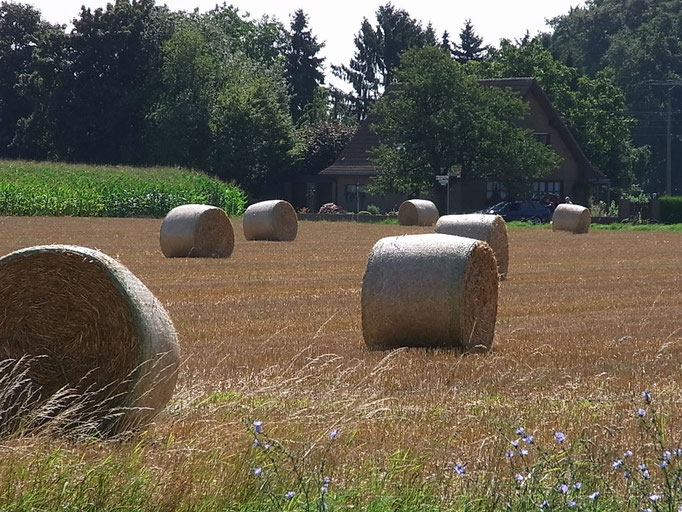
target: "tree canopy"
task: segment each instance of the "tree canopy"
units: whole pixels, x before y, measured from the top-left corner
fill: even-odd
[[[527,112],[527,104],[508,91],[480,86],[474,78],[442,48],[427,47],[408,51],[402,54],[401,66],[396,70],[398,85],[377,101],[373,110],[375,117],[373,128],[380,134],[382,142],[375,153],[376,165],[382,172],[372,180],[373,189],[378,192],[400,192],[416,195],[433,187],[435,175],[448,174],[456,167],[461,167],[461,179],[474,178],[501,181],[512,195],[528,191],[532,180],[543,176],[552,171],[559,163],[559,157],[547,146],[532,140],[529,132],[518,127],[517,123]]]

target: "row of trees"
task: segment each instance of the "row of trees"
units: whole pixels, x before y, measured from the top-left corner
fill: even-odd
[[[652,175],[647,148],[634,145],[631,134],[636,124],[631,103],[633,94],[610,55],[623,59],[625,45],[614,46],[614,41],[584,27],[606,22],[609,5],[621,4],[622,0],[596,0],[553,21],[555,32],[514,42],[504,40],[498,49],[486,46],[467,20],[455,45],[447,32],[438,37],[435,31],[389,3],[377,9],[375,23],[365,19],[354,39],[356,52],[347,65],[332,66],[332,71],[350,84],[350,94],[324,85],[323,61],[318,54],[323,45],[310,31],[304,12],[295,12],[288,27],[271,18],[249,19],[231,7],[221,6],[205,13],[173,12],[151,0],[119,0],[105,9],[82,9],[69,31],[44,21],[33,7],[4,1],[0,5],[0,156],[106,163],[167,164],[195,167],[238,182],[256,194],[288,173],[315,173],[330,164],[353,132],[353,125],[375,107],[380,118],[388,120],[392,102],[404,109],[403,122],[422,126],[431,115],[419,107],[406,105],[404,96],[387,97],[374,107],[385,88],[397,80],[424,85],[426,77],[448,86],[428,92],[431,107],[442,100],[473,117],[484,118],[499,130],[497,137],[480,125],[448,129],[443,123],[439,136],[453,137],[470,147],[476,146],[478,156],[469,162],[459,156],[465,172],[488,173],[497,180],[503,170],[513,183],[520,170],[527,178],[549,171],[556,159],[533,145],[526,147],[512,127],[525,108],[507,95],[480,89],[475,79],[493,77],[536,76],[592,161],[610,177],[614,185],[624,191]],[[664,23],[652,12],[672,12],[676,0],[625,1],[643,8],[622,16],[622,27],[635,23],[648,27],[639,38]],[[377,157],[385,172],[384,185],[397,188],[409,161],[400,152],[384,150]],[[499,162],[494,150],[503,141],[529,158],[515,162],[515,171]],[[418,160],[428,172],[441,172],[453,155],[420,155]],[[385,139],[399,141],[395,121],[378,127]],[[668,43],[671,70],[678,53],[671,38]],[[601,50],[599,60],[589,55],[592,46]],[[489,105],[485,112],[477,112],[477,103]],[[421,66],[429,58],[434,60],[431,66]]]
[[[354,129],[329,115],[323,87],[322,59],[317,55],[322,46],[310,31],[303,11],[293,14],[290,27],[267,17],[252,21],[232,7],[222,6],[205,13],[173,12],[151,0],[118,0],[104,9],[82,9],[70,30],[44,21],[32,6],[3,1],[0,5],[0,156],[115,164],[180,165],[200,169],[237,182],[255,194],[287,172],[312,172],[331,163]]]

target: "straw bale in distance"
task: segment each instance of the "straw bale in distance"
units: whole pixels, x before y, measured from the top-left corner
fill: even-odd
[[[502,217],[498,215],[474,214],[466,214],[464,215],[448,215],[440,217],[437,222],[435,228],[436,233],[455,235],[485,241],[491,246],[497,261],[499,277],[505,279],[508,272],[509,256],[508,237],[506,223]]]
[[[486,242],[462,237],[440,234],[424,234],[382,238],[376,243],[370,254],[363,280],[361,301],[363,334],[366,345],[373,349],[412,347],[455,348],[465,352],[488,350],[492,345],[497,312],[498,292],[497,264],[492,250]]]
[[[163,254],[167,257],[229,257],[234,249],[234,233],[230,220],[223,210],[214,206],[194,204],[187,204],[172,209],[165,218],[162,224],[160,232],[160,243]]]
[[[579,205],[571,204],[559,204],[555,210],[552,219],[552,231],[567,231],[578,234],[588,233],[591,222],[591,216],[588,208]]]
[[[246,209],[243,219],[243,228],[245,239],[251,240],[293,241],[296,237],[298,227],[297,216],[295,211],[291,204],[283,200],[268,200],[251,205]]]
[[[436,223],[439,216],[438,210],[435,204],[429,200],[415,199],[411,199],[401,203],[398,213],[398,221],[400,225],[407,226],[431,226]]]
[[[164,407],[174,392],[180,352],[176,331],[165,309],[145,285],[124,266],[101,252],[83,247],[63,245],[33,246],[0,258],[0,302],[4,319],[0,324],[0,360],[35,358],[28,375],[32,384],[40,388],[43,401],[65,386],[78,392],[95,394],[97,404],[107,403],[99,428],[106,432],[115,432],[147,423]]]

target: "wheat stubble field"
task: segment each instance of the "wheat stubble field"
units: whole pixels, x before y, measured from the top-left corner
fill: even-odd
[[[4,254],[23,247],[46,243],[66,243],[95,247],[122,262],[148,286],[166,306],[182,339],[183,361],[176,395],[156,424],[134,444],[68,448],[95,458],[145,449],[140,464],[154,475],[153,503],[161,509],[195,501],[247,472],[249,437],[244,421],[261,420],[273,436],[301,451],[336,427],[342,431],[329,466],[338,482],[352,482],[375,470],[383,471],[402,453],[427,479],[461,461],[467,463],[470,474],[495,470],[518,425],[546,442],[559,430],[570,440],[583,439],[586,451],[615,453],[641,441],[634,414],[642,389],[651,390],[665,418],[671,443],[679,442],[682,431],[681,389],[682,355],[682,233],[593,231],[586,235],[557,234],[545,229],[511,228],[509,279],[501,283],[495,343],[490,354],[462,356],[452,351],[405,350],[375,353],[366,349],[361,334],[360,289],[368,253],[379,237],[426,232],[431,229],[369,224],[301,222],[297,240],[292,243],[245,242],[239,220],[234,221],[236,244],[231,259],[165,259],[158,248],[159,219],[0,218],[0,252]],[[27,458],[62,441],[15,440],[1,447],[3,457]]]

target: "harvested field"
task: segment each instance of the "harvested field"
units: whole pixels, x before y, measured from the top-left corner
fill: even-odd
[[[558,429],[570,439],[581,437],[594,442],[587,450],[618,452],[640,440],[634,413],[641,390],[650,389],[668,420],[672,442],[679,442],[682,431],[681,387],[682,351],[682,233],[593,231],[581,236],[541,229],[509,229],[510,278],[500,283],[497,330],[490,354],[461,356],[452,351],[413,349],[390,352],[369,351],[362,340],[360,305],[361,282],[369,252],[379,237],[433,231],[429,228],[345,223],[301,222],[295,243],[245,242],[240,219],[233,219],[236,244],[230,259],[165,259],[158,247],[159,220],[136,219],[0,218],[0,254],[27,246],[52,242],[92,246],[122,261],[165,305],[178,331],[184,359],[174,400],[143,442],[157,447],[148,453],[150,467],[161,468],[158,500],[190,500],[197,491],[181,474],[180,463],[198,464],[208,451],[219,459],[242,453],[248,440],[243,419],[262,419],[273,434],[304,446],[338,426],[346,439],[333,454],[332,469],[341,479],[353,480],[364,467],[380,467],[399,449],[423,460],[425,475],[464,459],[472,470],[492,470],[520,424],[546,443]]]

